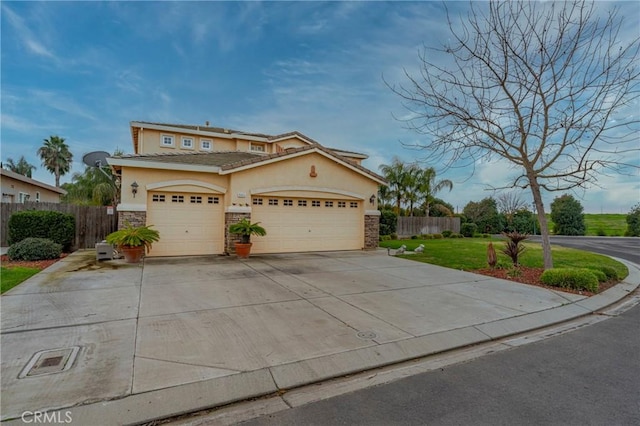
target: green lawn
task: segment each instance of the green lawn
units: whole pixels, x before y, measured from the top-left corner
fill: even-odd
[[[461,239],[419,240],[394,240],[380,242],[380,246],[392,248],[392,252],[403,244],[407,246],[407,250],[413,251],[420,244],[424,244],[425,248],[424,253],[418,254],[400,255],[400,257],[460,270],[474,270],[488,267],[486,251],[489,242],[493,243],[499,258],[499,265],[509,267],[512,261],[500,252],[505,240],[493,238],[463,238]],[[554,267],[566,267],[585,268],[603,265],[608,265],[616,269],[619,277],[625,277],[629,274],[626,266],[605,256],[575,249],[553,246],[552,250],[554,263]],[[520,258],[520,264],[529,267],[543,267],[542,250],[540,243],[524,243],[527,248]]]
[[[39,272],[41,271],[36,268],[15,267],[9,268],[1,267],[0,270],[1,293],[4,293]]]
[[[627,214],[584,214],[584,218],[586,227],[586,236],[596,236],[600,235],[605,236],[623,236],[627,228],[626,218]],[[553,231],[553,223],[549,215],[546,216],[549,223],[549,229]]]

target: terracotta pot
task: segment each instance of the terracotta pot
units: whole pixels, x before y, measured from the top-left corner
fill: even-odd
[[[238,258],[248,258],[249,256],[252,245],[252,243],[242,243],[236,242],[235,244],[235,248],[236,254]]]
[[[127,263],[138,263],[143,257],[145,253],[145,249],[144,246],[133,247],[127,246],[123,246],[119,248],[119,251],[123,253]]]

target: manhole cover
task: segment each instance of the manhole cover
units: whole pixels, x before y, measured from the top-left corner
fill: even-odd
[[[48,350],[37,352],[31,359],[19,375],[18,378],[30,377],[57,373],[68,370],[73,364],[80,349],[79,345],[73,347]]]
[[[357,333],[357,337],[363,339],[368,340],[375,339],[377,336],[375,332],[369,331],[362,331]]]

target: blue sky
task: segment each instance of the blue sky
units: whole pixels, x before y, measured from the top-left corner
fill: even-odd
[[[436,46],[448,39],[442,2],[145,2],[1,2],[2,61],[1,66],[1,159],[24,156],[38,168],[32,177],[52,185],[55,178],[42,167],[36,152],[45,138],[55,134],[65,138],[74,156],[73,172],[83,171],[82,154],[96,150],[132,152],[129,121],[145,121],[211,125],[248,131],[277,134],[297,130],[327,146],[367,153],[370,157],[364,165],[375,171],[396,156],[407,161],[419,160],[421,153],[404,148],[401,143],[423,142],[419,136],[404,129],[403,124],[392,117],[406,114],[399,99],[385,85],[381,76],[392,83],[402,82],[403,67],[412,72],[419,66],[417,55],[423,45]],[[577,193],[587,212],[626,213],[640,198],[640,183],[637,172],[634,176],[604,176],[599,181],[604,187]],[[494,164],[480,164],[471,178],[469,170],[440,171],[439,177],[454,180],[454,191],[439,195],[461,210],[465,203],[492,195],[485,187],[505,180],[509,168]],[[640,6],[638,2],[618,3],[627,19],[624,31],[637,35]],[[453,15],[466,13],[468,3],[450,1],[447,6]],[[529,192],[522,192],[522,199],[531,200]],[[600,3],[598,7],[609,8],[613,3]],[[71,173],[62,177],[62,182],[70,181]],[[545,197],[547,206],[556,194]]]

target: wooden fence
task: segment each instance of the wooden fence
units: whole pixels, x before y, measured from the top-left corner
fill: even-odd
[[[442,233],[442,231],[449,230],[455,233],[460,233],[460,218],[456,217],[398,217],[397,222],[397,230],[396,232],[400,238],[407,238],[414,235],[429,234]]]
[[[39,210],[56,211],[74,215],[75,219],[75,235],[72,245],[72,250],[87,248],[94,248],[96,243],[101,242],[110,233],[117,230],[117,214],[113,207],[113,214],[109,216],[107,207],[101,206],[81,206],[70,204],[33,202],[27,202],[23,203],[0,203],[0,218],[1,222],[0,233],[0,242],[3,247],[8,246],[8,224],[10,216],[15,212],[29,210]]]

